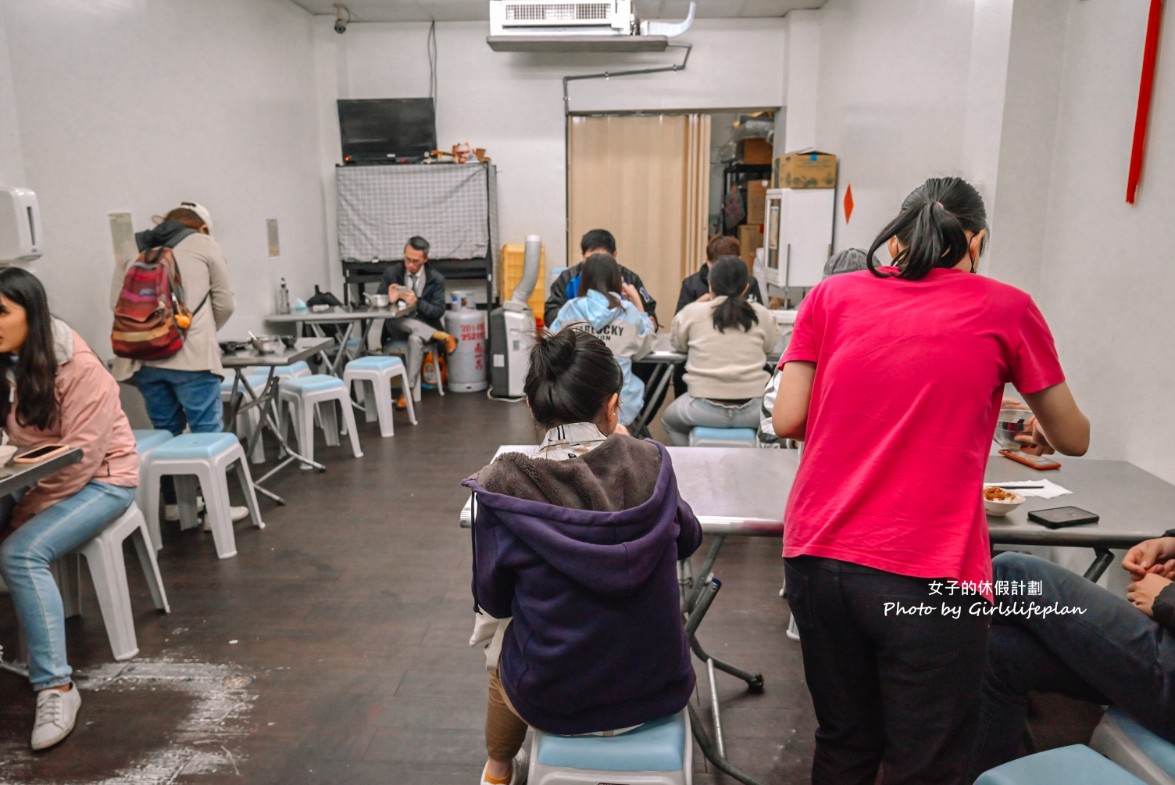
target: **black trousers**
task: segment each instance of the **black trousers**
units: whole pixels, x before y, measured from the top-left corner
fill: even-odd
[[[979,595],[935,593],[929,580],[898,575],[842,561],[805,556],[785,560],[788,600],[800,634],[806,680],[818,718],[812,785],[954,785],[965,781],[977,732],[989,616],[978,609],[989,604]]]

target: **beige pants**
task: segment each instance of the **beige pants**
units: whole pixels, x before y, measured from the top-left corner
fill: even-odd
[[[511,761],[523,745],[528,727],[527,723],[521,719],[510,703],[501,684],[498,668],[494,668],[489,675],[485,735],[488,757],[498,761]]]

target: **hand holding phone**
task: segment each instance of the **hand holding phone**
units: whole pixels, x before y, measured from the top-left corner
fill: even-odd
[[[62,444],[48,444],[33,449],[25,453],[16,456],[13,460],[13,464],[28,464],[37,463],[65,453],[72,449],[70,446]]]

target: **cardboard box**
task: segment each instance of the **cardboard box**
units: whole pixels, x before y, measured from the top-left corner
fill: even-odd
[[[747,264],[749,269],[753,268],[756,250],[763,245],[763,227],[759,224],[745,224],[737,227],[739,232],[738,237],[740,245],[740,256]]]
[[[747,192],[746,223],[755,225],[764,223],[766,194],[768,180],[757,180],[747,182]]]
[[[775,159],[773,168],[772,187],[800,189],[823,188],[836,188],[837,158],[831,154],[811,149],[786,153]]]
[[[765,139],[757,138],[739,140],[737,147],[737,160],[744,164],[760,165],[771,164],[773,152],[772,145]]]

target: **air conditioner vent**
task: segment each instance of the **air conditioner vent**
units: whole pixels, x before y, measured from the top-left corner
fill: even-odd
[[[551,2],[534,4],[526,3],[506,3],[506,20],[510,22],[545,22],[550,23],[607,22],[612,12],[612,4],[607,2],[589,3],[566,3]]]

